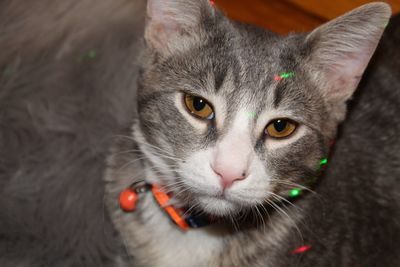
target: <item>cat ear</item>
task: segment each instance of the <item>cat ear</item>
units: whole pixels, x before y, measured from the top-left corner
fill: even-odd
[[[323,25],[316,29],[307,36],[306,41],[307,46],[312,48],[309,63],[313,70],[314,78],[321,84],[328,101],[340,102],[344,102],[350,98],[357,87],[363,73],[376,48],[378,43],[391,15],[391,11],[390,6],[384,3],[371,3],[360,7],[342,16]]]
[[[200,36],[200,20],[205,12],[211,15],[212,11],[211,3],[206,0],[148,0],[147,5],[147,15],[145,33],[145,37],[147,44],[161,54],[169,54],[178,49],[182,49],[199,40]]]

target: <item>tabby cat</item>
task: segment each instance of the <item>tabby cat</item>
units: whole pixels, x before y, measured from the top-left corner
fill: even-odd
[[[232,21],[207,0],[101,0],[37,1],[5,0],[0,2],[0,125],[0,266],[119,266],[157,267],[288,266],[398,266],[400,235],[400,78],[400,17],[396,17],[387,25],[392,12],[386,3],[367,4],[319,27],[310,33],[279,36],[266,30]],[[384,37],[368,68],[368,64],[384,31]],[[169,200],[160,204],[160,196]]]

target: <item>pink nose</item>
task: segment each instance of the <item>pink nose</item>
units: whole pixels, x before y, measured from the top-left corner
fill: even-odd
[[[222,167],[217,165],[218,166],[213,167],[214,172],[220,177],[221,181],[223,187],[226,188],[230,187],[233,183],[245,179],[247,175],[245,170],[241,170],[239,171],[238,169]]]

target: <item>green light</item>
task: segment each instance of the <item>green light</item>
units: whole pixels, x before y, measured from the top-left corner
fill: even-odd
[[[248,112],[247,115],[252,118],[255,117],[256,113],[257,112]]]
[[[80,63],[85,62],[83,61],[91,60],[95,59],[98,55],[97,51],[92,49],[92,50],[89,51],[85,54],[77,58],[77,62]]]
[[[94,50],[90,50],[88,54],[88,57],[92,59],[93,59],[97,56],[97,52]]]
[[[294,72],[287,72],[285,73],[281,73],[279,76],[284,79],[292,77],[295,75]]]
[[[298,197],[301,193],[301,189],[297,188],[294,189],[293,189],[289,192],[289,196],[295,198],[293,197]]]
[[[12,74],[12,69],[10,67],[6,67],[3,72],[4,77],[5,76],[8,76]]]
[[[328,159],[326,158],[322,159],[320,161],[320,166],[325,165],[328,163]]]

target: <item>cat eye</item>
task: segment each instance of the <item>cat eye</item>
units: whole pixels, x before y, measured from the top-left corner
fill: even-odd
[[[193,95],[188,94],[184,94],[184,102],[186,107],[191,114],[201,119],[205,119],[210,120],[214,118],[214,113],[213,109],[209,103],[208,102],[208,101],[201,97]]]
[[[269,123],[266,128],[265,131],[268,136],[275,138],[284,138],[290,136],[295,130],[298,124],[288,119],[276,119]]]

